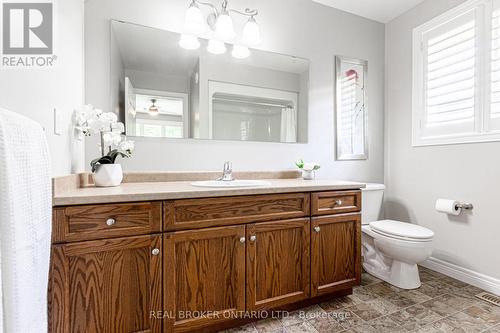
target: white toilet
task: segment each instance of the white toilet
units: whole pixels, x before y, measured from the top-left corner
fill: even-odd
[[[407,289],[415,289],[421,286],[417,264],[426,260],[432,253],[433,231],[421,226],[409,223],[391,220],[380,220],[384,191],[386,187],[382,184],[367,184],[366,188],[362,190],[362,244],[363,268],[372,275],[400,288]]]

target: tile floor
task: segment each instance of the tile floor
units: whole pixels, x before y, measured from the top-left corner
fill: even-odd
[[[355,288],[352,295],[313,306],[290,313],[286,316],[262,320],[242,327],[224,331],[228,333],[243,332],[254,333],[269,332],[276,333],[281,332],[362,333],[417,332],[421,333],[454,332],[466,333],[471,332],[500,333],[500,308],[473,297],[482,290],[425,268],[420,267],[420,274],[422,285],[419,289],[407,291],[390,285],[364,272],[361,286]]]

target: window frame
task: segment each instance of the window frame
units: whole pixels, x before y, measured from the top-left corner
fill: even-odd
[[[493,0],[471,0],[455,7],[419,26],[413,30],[412,43],[413,52],[412,71],[412,147],[439,145],[474,143],[500,141],[500,130],[490,130],[490,121],[491,75],[490,71],[491,61],[491,45]],[[427,33],[460,17],[470,11],[474,11],[477,37],[476,52],[474,124],[472,132],[445,134],[430,136],[425,136],[425,131],[422,125],[426,117],[425,98],[426,85],[425,76],[426,50],[423,43]]]

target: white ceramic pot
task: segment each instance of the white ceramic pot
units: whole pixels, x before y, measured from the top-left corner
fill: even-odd
[[[312,170],[306,170],[302,169],[302,176],[304,180],[313,180],[315,175],[314,176],[314,171]]]
[[[100,164],[96,166],[96,170],[93,176],[95,186],[100,187],[110,187],[119,186],[123,179],[123,175],[122,168],[120,164]]]

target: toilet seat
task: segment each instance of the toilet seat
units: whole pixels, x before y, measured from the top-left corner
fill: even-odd
[[[381,235],[391,238],[402,240],[417,242],[428,242],[433,240],[434,232],[424,227],[409,223],[391,220],[381,220],[381,221],[370,222],[370,229],[374,232]]]

